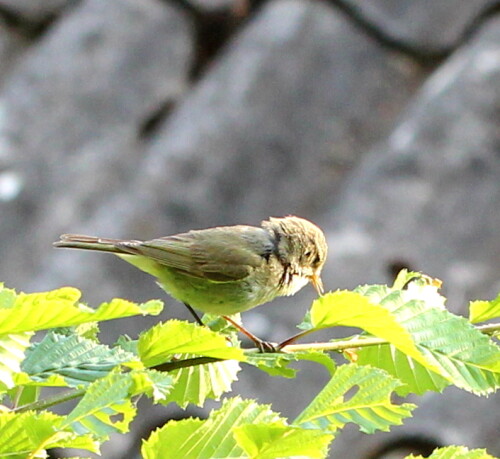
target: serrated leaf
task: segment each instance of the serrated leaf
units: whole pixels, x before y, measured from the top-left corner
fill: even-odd
[[[280,376],[290,378],[294,378],[298,370],[287,366],[292,362],[296,362],[302,360],[312,361],[323,365],[332,376],[335,369],[335,363],[327,353],[320,351],[298,351],[293,353],[254,353],[246,354],[247,359],[245,363],[255,366],[273,376]]]
[[[54,332],[49,332],[40,343],[35,344],[28,350],[26,358],[21,367],[22,371],[30,375],[34,381],[50,383],[50,377],[54,375],[62,376],[65,385],[75,387],[83,384],[86,385],[105,376],[117,365],[126,364],[137,368],[142,365],[133,354],[124,351],[120,348],[111,348],[97,343],[93,340],[87,339],[75,334],[67,336]]]
[[[444,307],[444,302],[442,297],[438,294],[438,290],[442,287],[442,281],[436,278],[433,278],[421,272],[408,271],[407,269],[402,269],[398,274],[393,284],[392,290],[409,290],[415,287],[418,289],[425,289],[426,292],[430,294],[432,292],[433,295],[438,295],[442,306]]]
[[[377,301],[394,315],[403,327],[410,332],[416,346],[425,359],[423,365],[451,383],[461,388],[477,394],[484,394],[494,391],[500,384],[500,349],[488,337],[477,330],[463,317],[453,315],[442,307],[443,298],[438,295],[435,286],[413,284],[406,290],[392,290],[385,286],[367,286],[358,288],[357,291],[367,296],[373,302]],[[412,370],[421,371],[420,367],[411,360],[401,369],[394,367],[397,372],[392,373],[408,385],[408,389],[417,393],[443,387],[443,382],[436,379],[429,385],[424,385],[424,380],[419,380]],[[373,350],[361,349],[357,353],[362,362],[378,365],[382,359],[373,360],[368,357],[375,355]],[[382,366],[391,373],[392,362]],[[395,352],[392,360],[404,360]],[[415,387],[415,381],[420,385]]]
[[[144,459],[171,459],[186,458],[209,459],[220,457],[243,458],[248,457],[237,443],[232,434],[233,429],[243,425],[251,424],[285,422],[266,405],[260,405],[251,400],[245,400],[238,397],[225,400],[219,410],[212,411],[207,419],[203,421],[196,419],[187,419],[179,421],[170,421],[162,427],[154,431],[148,439],[144,441],[141,450]]]
[[[136,414],[136,410],[129,397],[133,384],[133,377],[131,373],[110,373],[105,377],[92,383],[87,389],[85,394],[79,403],[69,414],[63,425],[71,426],[74,431],[80,434],[90,433],[101,439],[107,439],[110,434],[117,432],[123,433],[128,431],[129,424]]]
[[[130,391],[132,395],[135,395],[143,393],[152,398],[155,403],[158,403],[166,400],[173,387],[173,378],[169,373],[152,370],[146,370],[136,371],[131,374],[133,383]]]
[[[32,412],[18,413],[9,412],[5,413],[0,413],[0,457],[12,457],[25,458],[31,453],[38,452],[42,453],[46,449],[58,447],[72,447],[84,449],[97,453],[99,449],[98,443],[88,435],[77,436],[75,433],[61,427],[62,422],[64,418],[49,412],[38,413]]]
[[[37,381],[31,378],[31,376],[24,372],[19,372],[14,375],[14,380],[16,387],[64,387],[69,386],[65,380],[62,376],[54,374],[49,376],[45,380],[41,381]]]
[[[0,309],[6,309],[10,308],[14,305],[17,295],[14,289],[11,289],[5,288],[3,283],[0,283]]]
[[[313,302],[310,314],[310,319],[314,328],[319,329],[341,325],[360,328],[375,336],[385,339],[406,354],[425,365],[432,368],[432,363],[428,362],[415,345],[409,332],[397,321],[395,316],[386,308],[373,302],[367,297],[359,293],[346,291],[337,291],[323,296]]]
[[[268,459],[297,457],[318,458],[322,458],[326,457],[329,444],[333,438],[332,434],[322,432],[318,430],[303,429],[298,427],[284,425],[281,423],[273,423],[271,424],[253,424],[241,426],[233,429],[233,434],[239,446],[247,453],[249,458],[254,459]]]
[[[34,386],[21,386],[13,389],[9,392],[9,396],[12,401],[16,407],[18,407],[33,403],[38,400],[40,393],[40,387]]]
[[[152,300],[142,304],[137,304],[121,299],[115,299],[108,303],[104,303],[97,309],[92,309],[78,302],[81,294],[77,289],[66,287],[49,292],[26,294],[22,293],[18,294],[13,305],[9,308],[0,309],[0,335],[41,330],[49,328],[62,327],[77,325],[87,322],[95,322],[137,315],[156,315],[160,313],[163,306],[160,300]]]
[[[310,351],[303,351],[295,352],[294,354],[297,360],[304,360],[318,363],[325,367],[331,377],[334,374],[336,367],[334,360],[325,352],[321,351],[316,351],[312,350]]]
[[[185,353],[200,356],[205,356],[224,359],[232,359],[244,361],[245,357],[241,349],[229,346],[224,336],[212,331],[206,327],[202,327],[196,324],[178,320],[170,320],[165,323],[160,323],[140,335],[138,343],[138,351],[141,359],[145,366],[150,367],[163,363],[176,354]]]
[[[393,405],[390,399],[392,392],[402,383],[382,370],[354,364],[347,364],[339,367],[330,381],[305,410],[298,417],[292,424],[304,428],[317,429],[327,432],[334,432],[349,422],[357,424],[362,432],[371,433],[377,430],[388,431],[391,425],[401,425],[404,418],[411,416],[411,412],[416,406],[412,404]],[[353,389],[357,391],[346,399],[346,394]]]
[[[25,357],[25,351],[29,344],[33,333],[26,332],[24,333],[18,333],[14,334],[0,335],[0,392],[2,392],[15,386],[14,378],[15,374],[21,371],[21,363]]]
[[[260,353],[257,352],[246,355],[247,359],[245,363],[249,364],[256,367],[272,376],[279,376],[289,378],[295,377],[298,370],[293,368],[289,368],[288,365],[292,362],[297,360],[294,354],[274,353]]]
[[[114,344],[114,347],[117,347],[125,351],[133,354],[138,357],[138,350],[137,348],[138,340],[133,340],[129,337],[125,335],[121,335],[118,339]]]
[[[496,459],[496,458],[488,454],[485,449],[476,449],[470,450],[463,446],[446,446],[448,447],[439,448],[433,451],[433,453],[429,456],[426,457],[429,459]],[[419,456],[410,455],[405,458],[408,459],[424,459],[424,457],[419,455]]]
[[[88,322],[81,324],[74,327],[74,333],[80,336],[94,341],[98,341],[98,335],[100,331],[98,322]]]
[[[163,404],[174,402],[182,408],[185,408],[189,403],[199,406],[203,406],[207,398],[212,399],[219,400],[222,395],[230,391],[232,383],[237,380],[237,374],[240,370],[239,362],[232,360],[222,361],[187,367],[172,371],[168,373],[172,378],[173,387],[165,400],[159,402]],[[190,358],[190,355],[180,355],[179,360]]]
[[[476,323],[486,321],[492,319],[500,318],[500,295],[491,301],[484,301],[480,300],[471,302],[470,305],[469,315],[469,319],[472,323]]]
[[[356,355],[356,362],[360,365],[371,365],[383,369],[406,384],[396,388],[396,393],[401,396],[405,396],[411,393],[422,395],[428,391],[440,392],[451,384],[448,380],[417,362],[391,345],[376,345],[365,347],[355,351]]]

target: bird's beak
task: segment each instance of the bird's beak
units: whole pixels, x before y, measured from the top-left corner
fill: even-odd
[[[319,295],[321,295],[324,293],[323,284],[320,275],[317,273],[313,273],[309,278],[310,281],[313,286]]]

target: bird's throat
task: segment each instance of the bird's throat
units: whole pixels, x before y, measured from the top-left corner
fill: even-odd
[[[291,270],[285,268],[282,279],[281,284],[283,295],[289,296],[293,295],[303,288],[309,282],[308,278],[297,273],[291,272]]]

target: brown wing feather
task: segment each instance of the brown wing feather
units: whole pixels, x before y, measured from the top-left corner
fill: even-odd
[[[264,255],[274,248],[269,233],[259,228],[244,226],[226,227],[195,231],[133,244],[126,244],[128,251],[155,259],[159,263],[182,271],[189,275],[221,282],[236,281],[244,278],[265,261]]]

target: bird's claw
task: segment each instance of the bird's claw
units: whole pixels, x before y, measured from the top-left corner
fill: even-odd
[[[260,353],[273,353],[280,352],[280,350],[279,346],[274,343],[269,342],[261,340],[257,338],[258,339],[253,341],[259,350]]]

